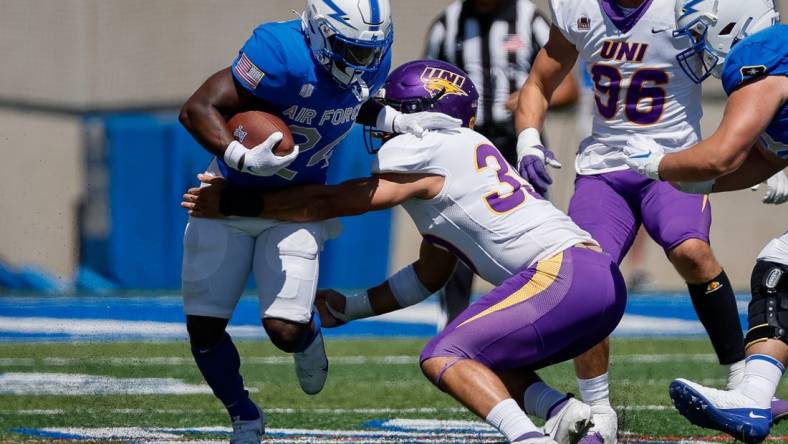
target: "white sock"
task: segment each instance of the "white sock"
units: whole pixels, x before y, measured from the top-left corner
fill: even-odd
[[[548,415],[550,408],[566,398],[566,394],[562,393],[540,381],[529,386],[524,393],[524,406],[527,413],[545,420],[548,419]]]
[[[744,377],[745,373],[745,360],[741,360],[730,365],[728,370],[727,389],[730,390],[734,390],[742,381]]]
[[[755,354],[750,356],[746,360],[745,373],[741,382],[737,386],[735,390],[755,401],[758,408],[770,408],[771,401],[776,391],[784,372],[784,367],[780,362],[768,355]]]
[[[609,394],[608,373],[604,373],[604,374],[594,378],[586,379],[577,378],[578,385],[582,400],[591,406],[600,405],[610,406]]]
[[[520,408],[511,397],[495,405],[486,418],[486,422],[501,432],[511,442],[525,434],[531,432],[539,432],[539,430]]]

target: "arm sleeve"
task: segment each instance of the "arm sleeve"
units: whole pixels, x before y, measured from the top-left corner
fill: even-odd
[[[238,83],[258,98],[269,101],[281,94],[281,89],[287,85],[288,72],[285,45],[276,33],[265,25],[260,25],[246,42],[239,52],[232,64],[232,73]]]
[[[446,35],[445,16],[442,16],[434,21],[428,33],[425,47],[424,56],[425,59],[447,60],[444,53],[444,42]]]

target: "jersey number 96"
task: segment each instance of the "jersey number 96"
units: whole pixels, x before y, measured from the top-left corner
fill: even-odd
[[[669,82],[668,74],[664,70],[650,68],[646,68],[637,71],[632,75],[625,93],[624,112],[627,120],[640,125],[647,125],[656,123],[660,118],[664,109],[666,94],[665,90],[661,87]],[[594,64],[591,69],[592,79],[596,93],[595,101],[600,114],[607,119],[613,119],[618,112],[620,96],[624,93],[622,73],[613,66],[602,64]]]

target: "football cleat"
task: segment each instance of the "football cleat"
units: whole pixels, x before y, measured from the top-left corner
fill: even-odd
[[[725,432],[737,439],[749,444],[762,442],[769,434],[772,418],[771,410],[752,406],[752,401],[736,391],[727,391],[705,387],[684,379],[677,379],[672,382],[669,389],[670,396],[676,409],[692,423],[698,426]]]
[[[302,389],[307,394],[314,395],[320,392],[323,388],[327,379],[329,366],[325,350],[323,336],[320,327],[319,317],[315,314],[313,317],[314,323],[314,332],[312,333],[307,345],[302,351],[294,353],[295,369],[297,378]]]
[[[593,425],[589,431],[589,434],[580,441],[583,444],[591,444],[597,442],[608,444],[617,444],[617,433],[618,419],[615,411],[610,405],[599,405],[597,406],[591,406],[592,418]]]
[[[548,435],[560,444],[574,444],[584,437],[593,425],[592,420],[592,414],[590,406],[574,398],[569,398],[563,407],[555,414],[546,421],[544,427],[544,433]]]
[[[771,404],[772,422],[773,426],[777,424],[788,417],[788,401],[776,398],[773,398]]]
[[[558,444],[550,437],[537,432],[530,432],[512,441],[513,444]]]
[[[578,444],[605,444],[605,441],[602,435],[598,432],[588,432],[590,433],[583,437],[578,441]]]
[[[260,444],[265,431],[266,417],[263,411],[256,404],[255,406],[260,414],[259,418],[252,420],[233,420],[232,425],[233,432],[230,440],[230,444]]]

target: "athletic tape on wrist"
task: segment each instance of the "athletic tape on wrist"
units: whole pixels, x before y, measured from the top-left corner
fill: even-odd
[[[227,165],[234,169],[238,169],[242,168],[242,165],[239,166],[240,161],[245,158],[245,154],[249,150],[239,142],[234,139],[226,148],[223,157],[224,160]]]
[[[346,296],[344,313],[340,313],[336,310],[326,301],[327,307],[333,316],[343,322],[347,322],[356,319],[371,317],[375,315],[370,303],[367,291],[365,291],[348,296]]]
[[[426,299],[432,294],[420,281],[412,265],[409,265],[396,273],[388,279],[389,285],[394,296],[401,308],[404,308],[418,303]]]
[[[534,128],[527,128],[518,134],[517,151],[518,158],[522,158],[526,153],[523,151],[527,148],[530,148],[534,146],[543,146],[540,134],[538,130]]]

